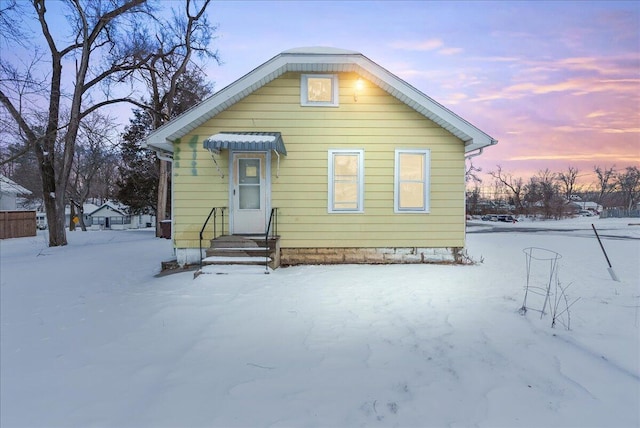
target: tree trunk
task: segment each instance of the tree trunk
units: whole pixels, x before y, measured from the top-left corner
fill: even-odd
[[[67,245],[65,226],[64,205],[64,199],[60,205],[57,195],[53,168],[50,162],[41,162],[41,173],[43,189],[43,196],[47,220],[49,235],[49,246],[51,247]]]
[[[81,230],[86,232],[87,231],[85,222],[84,221],[84,199],[80,205],[79,204],[78,210],[79,224],[81,228]]]
[[[70,203],[70,207],[69,226],[69,231],[75,231],[75,224],[74,220],[76,215],[75,209],[75,205],[72,200]]]
[[[158,195],[156,215],[156,237],[162,237],[161,222],[167,218],[167,174],[167,162],[163,160],[159,160],[159,174]]]

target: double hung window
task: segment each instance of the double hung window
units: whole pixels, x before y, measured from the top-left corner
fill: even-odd
[[[426,213],[430,211],[429,200],[429,180],[430,154],[429,150],[403,150],[397,149],[395,152],[395,173],[394,208],[396,213],[414,213],[419,212]]]
[[[396,149],[395,154],[394,197],[394,212],[399,213],[428,213],[430,209],[430,150],[402,149]],[[329,150],[328,179],[328,213],[364,213],[364,150],[335,150]]]
[[[329,198],[328,212],[332,213],[345,212],[363,212],[364,176],[364,150],[329,150],[329,163],[328,167],[329,175],[329,186],[328,190]]]

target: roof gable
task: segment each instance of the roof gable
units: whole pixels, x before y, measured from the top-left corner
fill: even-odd
[[[122,216],[128,215],[124,211],[123,207],[118,207],[113,204],[109,202],[105,202],[105,203],[88,214],[88,215],[93,216],[94,216],[102,211],[114,213],[116,213]]]
[[[182,137],[253,92],[287,72],[318,72],[325,73],[354,72],[373,83],[416,111],[450,132],[465,143],[465,153],[498,143],[493,138],[379,65],[357,52],[333,48],[313,47],[290,49],[279,54],[176,118],[151,133],[147,138],[147,145],[156,150],[169,153],[173,152],[172,142]]]

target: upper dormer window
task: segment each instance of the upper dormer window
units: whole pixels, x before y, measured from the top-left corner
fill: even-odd
[[[301,106],[338,106],[338,80],[337,75],[327,74],[303,74],[301,77]]]

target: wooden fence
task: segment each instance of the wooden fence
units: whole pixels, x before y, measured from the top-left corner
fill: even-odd
[[[14,238],[32,236],[36,235],[36,211],[0,211],[0,239]]]

